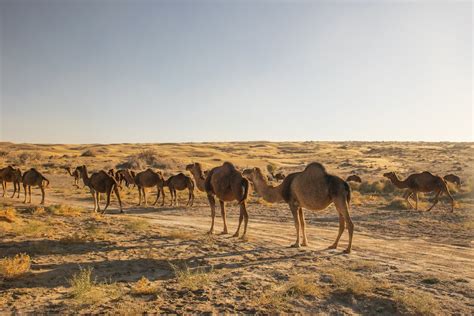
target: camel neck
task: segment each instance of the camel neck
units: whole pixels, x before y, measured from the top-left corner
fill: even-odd
[[[89,186],[89,178],[87,168],[84,166],[83,166],[81,174],[82,174],[82,178],[84,183],[84,185]]]
[[[401,188],[405,188],[407,187],[406,180],[403,180],[403,181],[399,179],[397,175],[396,174],[392,180],[392,183],[397,187],[403,189]]]
[[[199,190],[204,191],[205,191],[205,181],[204,176],[202,172],[203,171],[198,170],[194,170],[193,173],[193,175],[195,179],[196,184]]]
[[[254,180],[254,185],[255,189],[260,196],[266,201],[272,203],[280,202],[284,200],[283,199],[281,192],[281,185],[275,187],[269,184],[261,175],[257,175]]]

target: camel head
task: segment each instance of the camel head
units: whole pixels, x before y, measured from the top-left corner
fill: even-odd
[[[242,175],[252,182],[254,182],[256,178],[261,178],[265,179],[263,173],[260,168],[256,167],[252,168],[245,169],[243,170]]]
[[[82,176],[84,170],[86,169],[85,165],[81,165],[83,166],[77,166],[75,170],[76,171]]]
[[[193,172],[194,170],[198,170],[196,171],[201,172],[202,170],[202,168],[200,163],[194,163],[186,165],[186,170],[190,172]]]
[[[396,172],[386,172],[388,173],[384,173],[383,176],[391,180],[396,179],[398,179],[395,173]]]

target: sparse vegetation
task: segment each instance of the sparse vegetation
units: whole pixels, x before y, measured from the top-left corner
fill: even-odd
[[[15,279],[20,277],[26,274],[30,270],[31,262],[30,256],[26,254],[18,254],[11,258],[4,258],[0,260],[0,276],[6,279]]]
[[[126,230],[128,230],[136,232],[143,231],[149,228],[150,227],[150,223],[148,221],[141,219],[136,219],[132,218],[126,220],[124,226]]]
[[[91,149],[84,151],[81,155],[81,157],[96,157],[97,155],[95,150],[89,150]]]
[[[361,296],[370,293],[375,287],[375,283],[366,277],[362,277],[353,272],[352,271],[340,268],[330,268],[325,271],[332,279],[332,283],[336,286],[336,290]]]
[[[151,282],[144,276],[132,286],[131,293],[135,295],[156,295],[158,291],[158,287]]]
[[[385,206],[384,205],[384,209],[389,210],[406,210],[410,209],[410,206],[405,199],[401,198],[395,198],[389,202],[390,203]]]
[[[11,207],[10,207],[0,210],[0,221],[3,221],[8,223],[12,223],[17,221],[17,214],[15,209]]]
[[[62,204],[58,204],[50,206],[49,206],[45,208],[45,211],[51,214],[61,216],[79,216],[83,210],[84,209],[74,206],[73,206]]]
[[[438,301],[434,299],[430,293],[420,291],[415,289],[409,290],[407,289],[403,291],[398,290],[393,293],[393,298],[397,305],[403,312],[407,312],[412,313],[416,315],[437,315],[441,314],[441,310]]]
[[[17,157],[20,163],[23,164],[29,162],[41,160],[42,156],[38,151],[33,151],[35,152],[24,152],[20,153]]]
[[[182,265],[175,265],[170,263],[170,265],[173,270],[179,286],[183,288],[187,288],[193,290],[200,289],[207,285],[211,282],[211,275],[212,269],[209,271],[204,270],[206,269],[200,267],[191,269],[186,264]]]
[[[74,300],[79,304],[94,304],[102,301],[105,299],[115,299],[121,296],[122,292],[123,292],[119,285],[115,283],[97,283],[95,279],[92,279],[92,268],[88,267],[83,269],[81,268],[79,272],[73,275],[69,282]]]

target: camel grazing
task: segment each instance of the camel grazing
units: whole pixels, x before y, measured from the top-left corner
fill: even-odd
[[[425,172],[410,175],[406,179],[402,181],[398,179],[397,175],[393,172],[384,173],[383,176],[389,179],[397,188],[402,189],[407,189],[404,195],[404,197],[411,207],[413,208],[413,206],[409,199],[414,194],[415,202],[415,210],[418,210],[418,192],[435,192],[435,200],[433,204],[427,211],[429,211],[437,204],[439,200],[439,196],[444,193],[448,196],[451,201],[451,205],[452,207],[451,212],[455,211],[454,210],[454,200],[449,191],[446,183],[441,177],[433,175],[429,172],[425,171]]]
[[[5,194],[7,189],[7,184],[8,182],[12,182],[14,187],[14,189],[13,193],[11,197],[12,199],[17,193],[17,198],[21,197],[20,196],[20,184],[22,180],[22,174],[20,169],[19,168],[15,169],[15,168],[11,166],[7,166],[7,167],[0,169],[0,180],[2,184],[2,185],[3,192],[2,197],[6,195]]]
[[[245,237],[247,231],[248,219],[248,213],[246,207],[246,199],[247,199],[249,183],[235,167],[231,162],[224,162],[223,166],[216,167],[209,171],[205,181],[205,188],[211,208],[211,213],[212,221],[209,233],[212,234],[214,229],[215,215],[215,195],[219,200],[224,227],[222,234],[227,234],[228,232],[226,220],[225,203],[227,201],[238,201],[240,208],[240,212],[238,228],[233,236],[238,238],[240,229],[243,219],[244,221],[244,231],[241,238]]]
[[[78,188],[79,188],[79,183],[80,175],[77,169],[76,168],[73,172],[70,167],[66,167],[64,168],[70,176],[74,178],[74,184],[72,184]]]
[[[247,169],[243,174],[250,179],[254,186],[256,192],[265,200],[272,203],[281,202],[285,201],[289,206],[292,213],[296,230],[296,242],[291,246],[296,247],[307,246],[306,226],[303,208],[316,211],[325,209],[333,202],[339,215],[339,231],[336,240],[328,249],[336,249],[341,236],[347,224],[349,240],[345,253],[350,253],[352,245],[352,240],[354,227],[349,212],[349,205],[351,193],[348,183],[336,176],[327,173],[324,167],[320,163],[314,162],[305,167],[304,171],[290,174],[286,177],[280,185],[274,187],[267,182],[265,177],[259,168]],[[303,238],[303,242],[300,246],[300,231]]]
[[[178,205],[177,196],[176,192],[177,190],[181,191],[187,189],[189,193],[188,201],[186,205],[192,206],[194,201],[194,183],[192,179],[188,176],[184,175],[183,173],[179,173],[170,177],[165,181],[164,186],[168,186],[170,191],[171,197],[171,205]]]
[[[202,167],[200,163],[194,163],[192,164],[186,165],[186,170],[190,172],[192,175],[194,179],[196,186],[200,191],[205,192],[206,192],[205,187],[205,180],[207,176],[206,171],[208,174],[208,170],[203,172]]]
[[[31,168],[31,169],[25,172],[22,177],[22,181],[24,190],[25,198],[23,203],[27,203],[27,195],[29,195],[29,203],[31,203],[31,187],[33,186],[37,186],[40,188],[42,195],[42,199],[40,204],[44,204],[45,196],[45,187],[48,187],[49,183],[50,183],[48,179],[43,176],[40,172],[33,168]],[[46,186],[45,184],[46,181]]]
[[[146,188],[148,188],[156,186],[157,190],[157,196],[155,201],[152,205],[156,205],[161,193],[162,195],[162,202],[161,206],[165,205],[164,204],[165,198],[164,188],[163,190],[164,183],[164,179],[160,171],[156,172],[148,168],[147,170],[140,172],[135,175],[134,181],[137,186],[139,193],[139,201],[138,206],[140,206],[142,202],[142,194],[145,205],[147,205]]]
[[[125,182],[125,186],[129,189],[130,185],[135,185],[135,181],[134,180],[135,174],[131,171],[127,169],[120,169],[115,173],[116,175],[116,179],[119,183],[120,185]]]
[[[445,175],[443,178],[445,181],[450,182],[457,185],[459,187],[461,184],[461,180],[459,176],[452,174],[447,174],[449,175]]]
[[[356,175],[353,174],[353,175],[348,176],[346,180],[346,182],[353,182],[362,183],[362,178],[361,180],[360,176]]]
[[[89,178],[87,167],[83,165],[76,168],[76,169],[80,174],[82,178],[84,185],[88,187],[93,197],[94,201],[94,212],[100,211],[100,198],[99,193],[106,193],[107,200],[102,214],[104,214],[106,210],[110,203],[110,197],[113,190],[118,200],[120,212],[123,213],[123,209],[117,182],[116,182],[115,178],[111,176],[104,171],[94,172]]]

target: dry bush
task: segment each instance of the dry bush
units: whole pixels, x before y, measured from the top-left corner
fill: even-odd
[[[374,282],[370,280],[366,277],[362,277],[351,271],[340,268],[331,268],[325,271],[325,272],[330,275],[332,279],[332,283],[336,285],[337,289],[338,290],[346,293],[350,293],[356,295],[365,295],[373,291],[374,288],[376,287]]]
[[[92,150],[91,149],[84,151],[81,155],[81,157],[96,157],[97,154],[95,150]]]
[[[68,280],[71,287],[73,297],[77,303],[82,304],[92,304],[100,302],[106,299],[114,300],[121,296],[123,292],[121,288],[115,283],[98,283],[92,279],[92,273],[93,269],[89,267],[84,269],[80,269],[79,273],[74,274],[70,280]]]
[[[65,216],[71,216],[75,217],[81,215],[83,209],[79,207],[62,204],[55,204],[57,205],[52,205],[45,208],[45,211],[49,213],[54,215]]]
[[[41,237],[51,235],[54,227],[51,226],[49,221],[41,220],[43,221],[35,220],[28,220],[19,225],[12,226],[12,231],[17,235],[25,237]]]
[[[5,258],[0,261],[0,276],[6,279],[13,279],[21,277],[29,271],[31,266],[31,261],[29,255],[25,254],[18,254],[11,258]]]
[[[440,306],[437,300],[434,299],[430,293],[425,292],[417,290],[406,290],[402,291],[396,290],[393,295],[393,298],[398,307],[402,309],[402,313],[420,315],[438,315],[442,314]]]
[[[145,221],[147,220],[139,219],[127,219],[127,220],[124,225],[126,230],[128,231],[132,231],[137,232],[147,230],[150,226],[149,222]]]
[[[169,231],[163,234],[166,237],[174,239],[189,240],[194,240],[198,238],[196,235],[188,231],[182,230],[171,230],[173,231]]]
[[[18,154],[17,158],[20,163],[24,164],[28,162],[41,160],[42,156],[39,152],[23,152],[19,154]]]
[[[181,266],[175,265],[170,263],[170,265],[173,270],[178,283],[180,287],[185,288],[192,290],[200,289],[207,285],[211,282],[211,275],[212,269],[207,273],[204,268],[196,268],[192,269],[186,266],[187,265]]]
[[[401,198],[394,198],[390,203],[383,207],[383,209],[388,210],[407,210],[411,208],[407,201],[405,199]]]
[[[3,222],[11,223],[15,222],[18,220],[16,211],[14,208],[10,207],[5,209],[0,210],[0,221],[5,221]]]
[[[146,277],[142,276],[142,278],[133,285],[131,289],[131,293],[135,295],[156,295],[158,292],[158,288],[157,286],[152,284]]]
[[[75,233],[66,236],[60,239],[60,243],[68,245],[69,244],[81,244],[89,242],[91,238],[83,234],[79,234],[78,232],[73,232]]]
[[[360,193],[365,194],[374,194],[387,195],[394,192],[396,188],[390,181],[386,180],[381,180],[383,181],[378,181],[372,182],[364,181],[357,186],[352,184],[351,183],[351,187],[355,190],[358,190]]]

